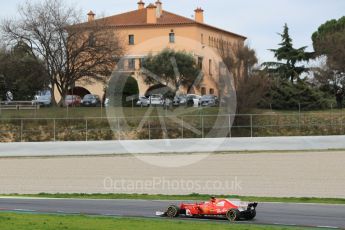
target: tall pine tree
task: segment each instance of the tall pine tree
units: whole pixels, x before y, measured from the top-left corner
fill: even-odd
[[[278,62],[266,62],[262,64],[268,72],[272,73],[284,79],[288,79],[292,82],[297,79],[299,79],[299,77],[303,72],[307,72],[310,70],[303,65],[297,66],[298,63],[304,61],[309,61],[313,54],[314,53],[309,53],[305,51],[307,46],[302,47],[297,49],[293,47],[292,39],[289,34],[289,29],[287,24],[285,24],[283,33],[278,35],[281,35],[282,41],[279,45],[279,49],[270,49],[273,53]]]

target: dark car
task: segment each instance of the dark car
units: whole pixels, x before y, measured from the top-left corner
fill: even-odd
[[[200,102],[201,106],[210,106],[208,107],[217,106],[219,103],[219,101],[217,97],[213,95],[205,95],[201,97]]]
[[[81,106],[90,107],[96,107],[101,105],[101,101],[99,97],[99,96],[91,94],[86,94],[88,95],[85,95],[81,103],[83,105]]]

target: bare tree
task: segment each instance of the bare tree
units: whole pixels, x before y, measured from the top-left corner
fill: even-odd
[[[234,86],[236,90],[237,104],[237,113],[245,113],[249,111],[257,106],[259,102],[266,93],[270,86],[270,82],[269,79],[265,73],[254,68],[258,61],[255,51],[249,47],[240,43],[236,43],[231,46],[221,44],[218,49],[224,63],[228,69],[231,73],[234,79]]]
[[[56,88],[63,99],[77,81],[106,81],[112,70],[115,65],[115,62],[122,53],[122,49],[115,30],[108,26],[105,20],[97,20],[87,23],[82,23],[80,15],[76,9],[67,5],[62,0],[44,0],[41,2],[34,2],[27,1],[22,5],[18,9],[20,16],[19,20],[4,20],[1,25],[5,41],[12,42],[22,41],[30,46],[36,56],[44,60],[46,67],[47,74],[49,75],[53,98],[55,103],[54,88]]]

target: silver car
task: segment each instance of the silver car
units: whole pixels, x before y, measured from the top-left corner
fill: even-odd
[[[205,95],[201,97],[200,101],[200,105],[203,106],[210,106],[208,107],[217,106],[219,103],[218,98],[216,96],[212,95]]]
[[[149,101],[151,106],[163,106],[164,104],[164,99],[162,95],[160,94],[154,94],[149,97]]]
[[[136,104],[137,106],[146,107],[150,105],[150,103],[149,99],[143,96],[140,96]]]

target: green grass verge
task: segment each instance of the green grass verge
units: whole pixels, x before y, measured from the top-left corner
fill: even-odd
[[[254,225],[236,224],[225,223],[191,221],[159,219],[155,220],[151,219],[129,218],[94,217],[96,216],[63,215],[33,214],[11,213],[0,213],[0,229],[13,230],[40,230],[63,229],[81,230],[88,229],[99,229],[106,230],[110,229],[125,230],[147,230],[163,229],[168,230],[210,230],[208,229],[219,230],[231,229],[238,230],[262,230],[266,229],[271,230],[296,229],[301,229],[303,228],[298,228],[278,226]]]
[[[23,197],[46,198],[64,198],[87,199],[133,199],[156,200],[208,200],[211,195],[203,194],[177,195],[163,195],[159,194],[155,195],[143,194],[53,194],[42,193],[38,194],[21,194],[23,195],[16,194],[0,195],[0,196],[13,197]],[[232,195],[228,196],[223,195],[219,196],[220,197],[224,197],[232,199],[240,199],[245,201],[270,202],[300,203],[311,203],[334,204],[345,204],[345,199],[337,198],[308,198],[304,197],[300,198],[286,197],[281,198],[273,197],[265,197],[243,196]]]
[[[107,108],[101,107],[74,107],[68,108],[54,107],[44,107],[37,110],[1,110],[0,118],[12,119],[17,118],[91,118],[95,117],[98,118],[102,117],[107,118]],[[132,107],[121,107],[110,110],[117,113],[110,115],[114,116],[116,114],[121,114],[121,117],[133,117],[152,116],[177,115],[197,115],[201,114],[206,115],[212,115],[220,113],[223,113],[221,108],[216,107],[190,108],[183,113],[183,107],[174,108],[173,110],[166,110],[162,107],[155,107],[148,115],[149,108]]]

